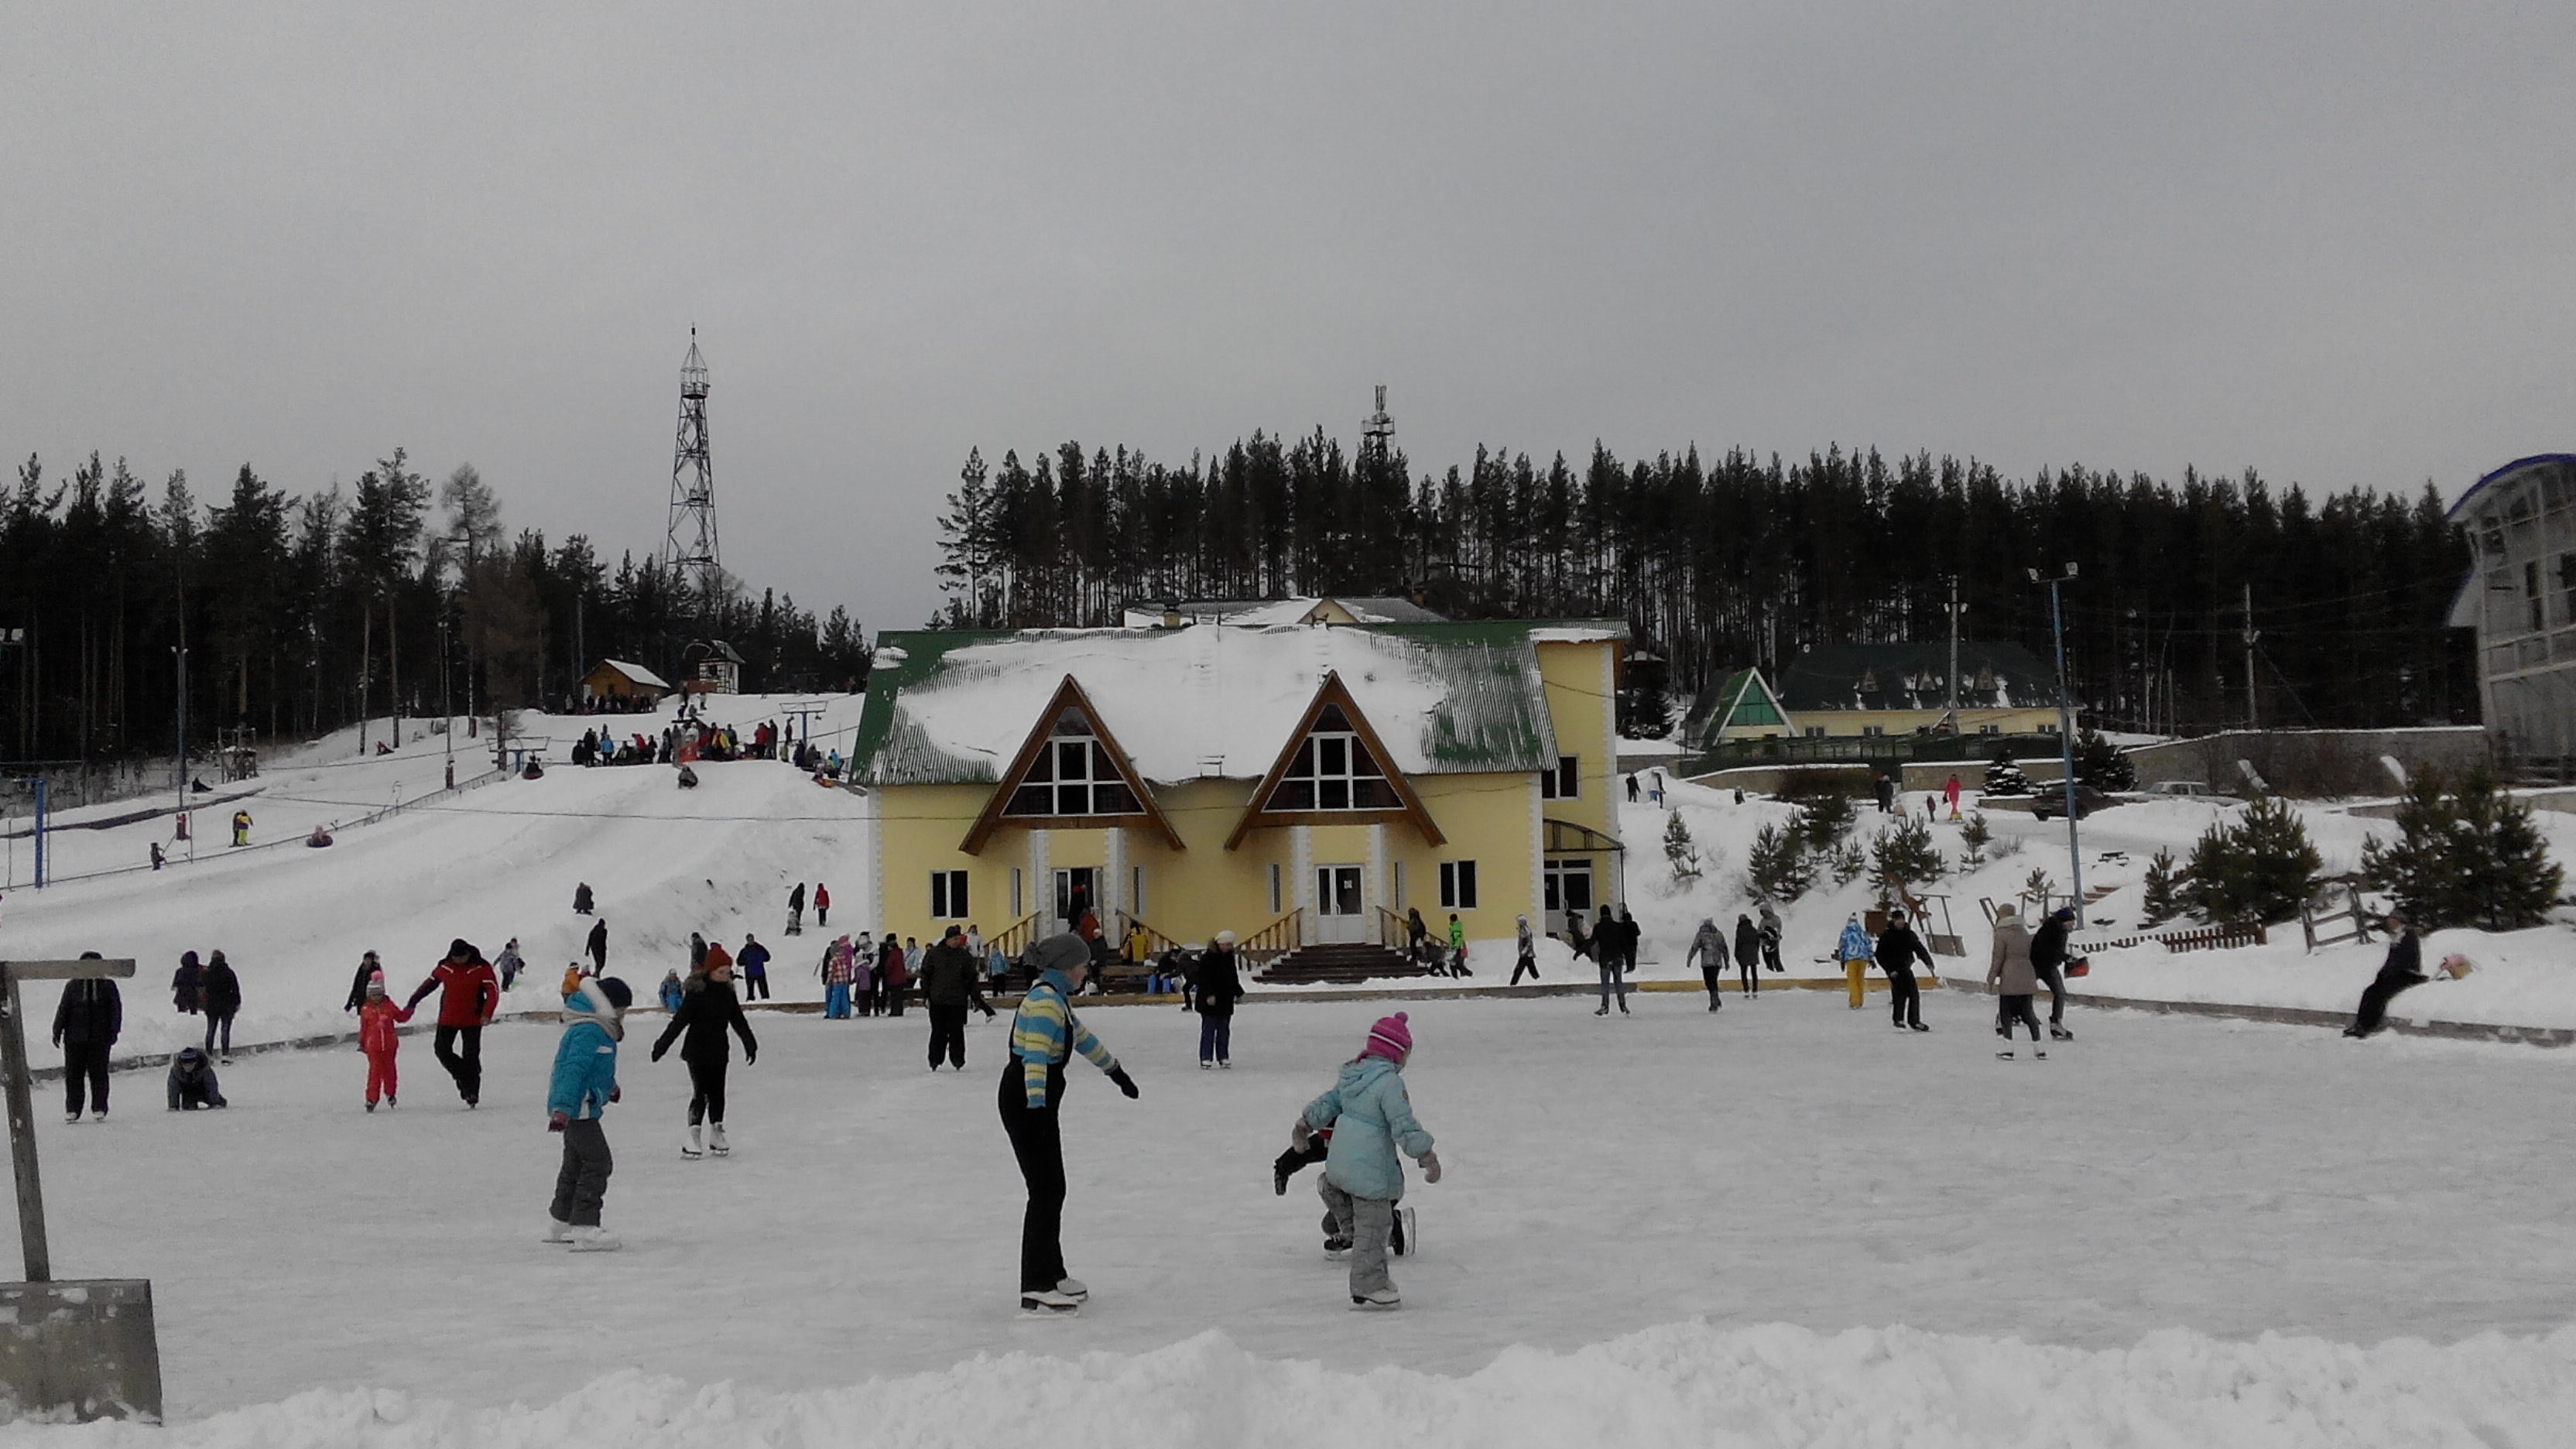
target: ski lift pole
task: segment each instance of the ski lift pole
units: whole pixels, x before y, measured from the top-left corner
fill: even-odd
[[[2067,686],[2060,585],[2077,577],[2077,564],[2068,562],[2061,575],[2045,580],[2050,597],[2055,658],[2061,747],[2063,797],[2069,839],[2071,880],[2070,902],[2076,913],[2076,926],[2081,927],[2084,896],[2073,750],[2073,714]],[[2042,582],[2037,568],[2026,571],[2033,582]]]

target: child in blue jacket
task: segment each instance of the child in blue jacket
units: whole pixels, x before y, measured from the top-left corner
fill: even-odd
[[[554,1062],[548,1096],[548,1130],[563,1135],[564,1151],[544,1242],[571,1244],[575,1251],[610,1251],[622,1245],[600,1227],[601,1206],[614,1163],[600,1122],[605,1106],[620,1099],[615,1068],[624,1014],[631,1002],[631,989],[619,978],[586,979],[565,1001],[562,1018],[565,1024]]]
[[[1355,1308],[1392,1309],[1402,1302],[1386,1270],[1395,1207],[1406,1185],[1398,1151],[1421,1162],[1426,1182],[1438,1182],[1442,1173],[1431,1135],[1415,1120],[1401,1074],[1413,1044],[1405,1012],[1375,1022],[1360,1055],[1342,1066],[1336,1085],[1308,1105],[1292,1129],[1292,1143],[1302,1150],[1313,1133],[1333,1132],[1319,1193],[1336,1218],[1340,1237],[1351,1244],[1349,1291]]]

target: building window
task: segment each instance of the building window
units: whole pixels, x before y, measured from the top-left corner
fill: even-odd
[[[1141,917],[1147,912],[1145,888],[1145,869],[1141,866],[1131,866],[1131,890],[1129,912],[1132,916]]]
[[[1885,732],[1883,726],[1875,725],[1863,725],[1860,733],[1865,737],[1883,737]]]
[[[1282,891],[1282,872],[1280,864],[1274,862],[1268,866],[1268,894],[1270,914],[1275,917],[1283,912]]]
[[[2524,590],[2527,608],[2527,628],[2535,633],[2545,628],[2544,596],[2542,591],[2540,563],[2536,560],[2524,563]]]
[[[2558,570],[2562,599],[2562,622],[2576,623],[2576,552],[2560,555]]]
[[[1009,882],[1009,910],[1011,918],[1015,921],[1025,913],[1023,876],[1021,868],[1015,867],[1010,869]]]
[[[1560,912],[1568,918],[1587,916],[1594,907],[1592,862],[1586,857],[1546,861],[1543,870],[1543,893],[1545,910],[1551,914],[1551,925],[1558,924],[1554,919]]]
[[[1986,723],[1979,726],[1979,734],[1984,735],[1999,735],[2003,732],[2001,725],[1996,723]]]
[[[1300,742],[1288,768],[1264,808],[1287,812],[1389,810],[1400,808],[1400,802],[1381,767],[1358,736],[1338,704],[1327,704],[1317,719],[1317,727]]]
[[[1393,908],[1400,913],[1407,907],[1406,894],[1405,867],[1403,860],[1392,862]]]
[[[1476,864],[1473,860],[1440,862],[1440,907],[1445,910],[1468,910],[1477,908]]]
[[[1069,707],[1062,712],[1004,808],[1004,816],[1039,817],[1140,814],[1143,809],[1081,711]]]
[[[1561,755],[1554,770],[1541,773],[1542,799],[1579,799],[1579,755]]]
[[[930,872],[930,916],[940,920],[963,917],[969,914],[968,871],[961,869]]]
[[[1819,725],[1810,725],[1803,728],[1804,737],[1820,739],[1826,737],[1827,733],[1826,727]]]

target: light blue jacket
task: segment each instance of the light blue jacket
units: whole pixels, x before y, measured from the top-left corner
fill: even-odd
[[[1838,942],[1837,959],[1843,962],[1858,960],[1866,962],[1874,958],[1875,946],[1865,927],[1856,920],[1847,923]]]
[[[1397,1150],[1418,1160],[1433,1149],[1433,1138],[1415,1119],[1401,1073],[1391,1060],[1372,1056],[1342,1066],[1336,1086],[1307,1105],[1302,1116],[1311,1130],[1332,1129],[1325,1175],[1329,1182],[1355,1197],[1392,1201],[1402,1197],[1406,1181]]]
[[[549,1115],[559,1111],[576,1120],[599,1118],[617,1087],[616,1066],[622,1024],[595,982],[586,980],[576,995],[566,998],[564,1010],[565,1029],[559,1042],[551,1076],[547,1103]]]

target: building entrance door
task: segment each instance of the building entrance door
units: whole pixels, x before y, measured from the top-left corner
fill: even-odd
[[[1055,924],[1054,932],[1073,930],[1085,910],[1098,911],[1096,868],[1091,867],[1055,868],[1053,875]],[[1104,919],[1100,924],[1104,933],[1112,928]]]
[[[1354,865],[1325,865],[1316,867],[1316,889],[1318,940],[1327,943],[1353,943],[1365,940],[1366,933],[1363,867]]]

